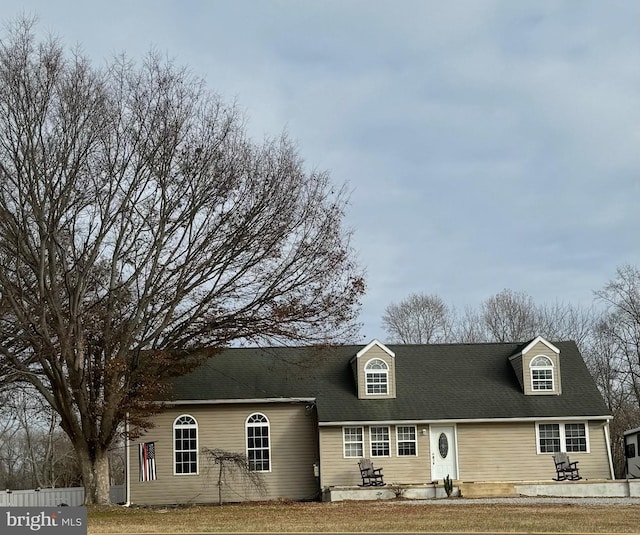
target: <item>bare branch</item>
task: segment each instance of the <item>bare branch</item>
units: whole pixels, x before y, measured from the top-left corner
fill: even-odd
[[[247,138],[243,118],[194,76],[151,52],[139,67],[121,55],[104,70],[96,69],[80,54],[67,54],[55,39],[36,43],[30,21],[19,21],[0,43],[0,341],[0,374],[7,379],[31,382],[60,416],[62,426],[78,452],[87,488],[102,485],[100,500],[104,499],[106,477],[95,475],[127,412],[140,427],[153,409],[151,401],[166,392],[168,377],[188,371],[195,362],[186,349],[204,346],[220,348],[233,343],[295,342],[323,343],[350,340],[358,331],[356,320],[364,284],[362,271],[354,262],[349,230],[342,227],[348,200],[345,188],[333,185],[327,173],[307,171],[294,143],[285,136],[258,144]],[[99,500],[92,490],[87,500]]]

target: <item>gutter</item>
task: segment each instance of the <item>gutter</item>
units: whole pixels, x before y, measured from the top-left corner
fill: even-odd
[[[320,427],[339,426],[376,425],[384,425],[435,424],[483,423],[503,423],[526,422],[578,421],[593,420],[603,420],[608,423],[612,416],[568,416],[552,417],[536,416],[538,417],[516,418],[480,418],[442,419],[396,420],[361,420],[339,421],[326,421],[317,423]]]
[[[615,475],[612,458],[611,444],[610,440],[609,425],[609,420],[608,418],[604,427],[605,440],[606,442],[608,459],[611,479],[615,479]],[[625,456],[625,464],[627,464],[626,454]]]
[[[130,499],[130,477],[131,473],[130,468],[130,450],[129,427],[129,413],[126,413],[125,424],[125,462],[126,484],[125,490],[126,494],[125,507],[130,507],[131,504]]]
[[[217,405],[240,404],[273,403],[315,403],[317,398],[295,397],[282,397],[280,398],[266,398],[244,399],[225,399],[195,400],[178,400],[157,402],[158,404],[170,406],[187,405]]]

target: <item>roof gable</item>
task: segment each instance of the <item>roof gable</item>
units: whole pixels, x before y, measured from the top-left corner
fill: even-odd
[[[524,348],[510,358],[525,354],[530,351],[533,347],[539,343],[546,345],[550,350],[559,355],[560,350],[555,346],[541,336],[537,336],[537,337],[527,344]]]
[[[354,358],[359,358],[369,352],[373,347],[377,347],[386,353],[393,358],[395,357],[395,353],[386,346],[380,342],[376,339],[372,340],[372,341],[359,351],[356,354]]]

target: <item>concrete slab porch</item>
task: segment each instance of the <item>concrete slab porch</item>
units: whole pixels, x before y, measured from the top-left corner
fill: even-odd
[[[446,494],[443,484],[434,483],[416,484],[387,484],[383,486],[362,487],[358,486],[330,487],[323,490],[322,497],[323,501],[373,500],[386,500],[398,498],[417,499],[426,499],[445,498]],[[453,494],[458,496],[459,490],[454,482]]]
[[[583,480],[574,482],[536,481],[472,482],[454,481],[452,497],[481,498],[532,496],[547,497],[640,497],[640,479],[633,480]],[[431,482],[423,484],[391,484],[375,487],[330,487],[323,489],[322,496],[323,501],[367,500],[388,500],[398,498],[417,500],[447,498],[442,482]]]

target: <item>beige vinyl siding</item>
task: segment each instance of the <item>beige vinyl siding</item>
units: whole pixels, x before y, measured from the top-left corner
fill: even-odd
[[[390,425],[391,451],[391,457],[376,457],[372,458],[375,467],[383,468],[384,483],[417,483],[430,481],[430,453],[429,436],[421,434],[423,428],[428,430],[428,426],[416,426],[417,456],[397,456],[396,425]],[[320,454],[322,461],[320,468],[320,487],[333,486],[350,486],[362,484],[358,465],[359,458],[345,458],[343,452],[343,426],[338,426],[320,427]],[[369,425],[364,425],[364,456],[370,458]],[[351,425],[347,427],[357,427],[357,425]]]
[[[556,475],[551,454],[538,454],[536,440],[536,422],[524,422],[522,423],[495,423],[461,424],[457,426],[458,438],[459,479],[465,481],[489,481],[550,480]],[[571,460],[579,462],[580,475],[586,479],[606,479],[610,477],[608,463],[604,422],[588,422],[589,434],[589,453],[569,453]]]
[[[524,391],[525,395],[556,395],[561,394],[562,390],[561,385],[561,355],[557,354],[542,342],[537,342],[522,358],[523,373]],[[537,355],[543,355],[549,358],[553,364],[554,384],[554,391],[532,391],[532,384],[530,363]]]
[[[456,425],[459,479],[463,481],[524,481],[551,480],[556,475],[551,454],[538,454],[536,440],[536,421],[524,422],[484,423],[460,423]],[[426,483],[431,481],[429,434],[422,435],[422,429],[429,429],[429,424],[417,424],[417,456],[397,457],[395,425],[390,425],[392,457],[373,458],[374,466],[383,468],[385,483]],[[359,485],[361,481],[356,458],[345,458],[343,454],[342,427],[337,426],[320,427],[320,450],[321,460],[320,483],[322,487]],[[571,461],[578,461],[581,476],[586,479],[610,479],[604,421],[586,422],[589,430],[589,453],[570,453]],[[364,424],[364,455],[369,458],[369,426]]]
[[[271,471],[262,473],[266,493],[262,495],[249,485],[229,475],[225,479],[227,486],[223,488],[223,499],[232,502],[273,498],[308,499],[318,495],[318,481],[313,472],[313,464],[318,462],[318,454],[315,411],[307,409],[304,403],[266,403],[253,405],[244,404],[232,405],[184,406],[169,408],[155,417],[155,427],[138,440],[132,441],[129,453],[131,472],[131,503],[138,504],[213,503],[218,502],[218,468],[210,465],[201,451],[203,447],[246,453],[245,422],[249,415],[258,412],[263,414],[269,419],[271,452]],[[173,444],[173,423],[176,417],[186,413],[195,418],[198,424],[199,470],[197,475],[174,475]],[[138,482],[138,443],[155,440],[156,450],[157,480],[149,482]]]
[[[498,423],[462,424],[457,426],[458,440],[459,477],[462,481],[500,481],[544,479],[551,464],[549,456],[537,456],[536,451],[535,423],[531,422],[525,423]]]
[[[395,373],[395,358],[390,356],[388,353],[378,346],[374,345],[365,353],[360,356],[357,360],[357,367],[358,397],[361,399],[377,399],[396,398]],[[388,395],[366,395],[365,366],[371,359],[379,359],[385,362],[388,367]]]

